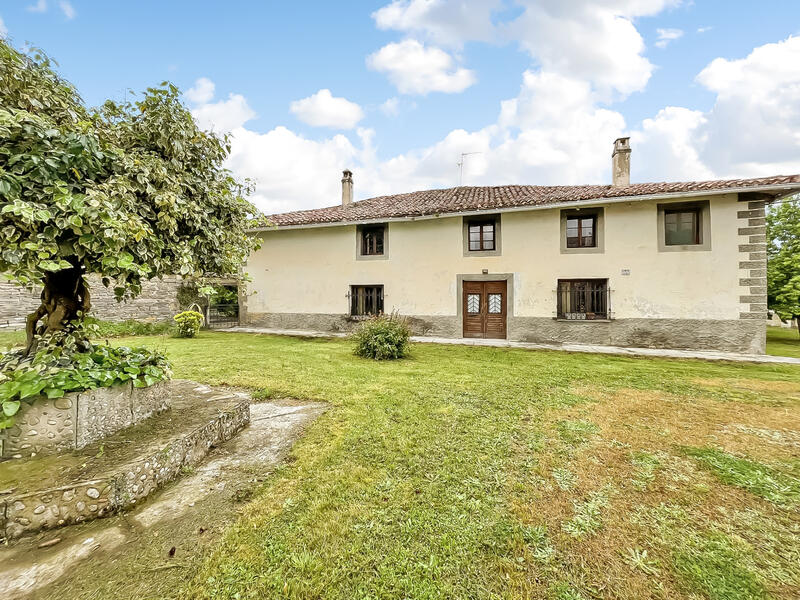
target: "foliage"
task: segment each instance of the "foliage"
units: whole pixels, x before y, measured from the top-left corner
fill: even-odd
[[[204,322],[203,316],[201,313],[194,311],[184,311],[174,316],[173,318],[177,325],[177,337],[192,338],[196,336]]]
[[[163,321],[145,322],[132,319],[119,322],[96,320],[90,317],[87,321],[97,326],[96,332],[93,337],[101,339],[119,337],[149,335],[161,335],[174,333],[174,326],[171,322]]]
[[[797,504],[800,500],[800,482],[797,478],[758,462],[738,457],[715,448],[684,447],[683,452],[697,460],[723,482],[745,489],[756,495],[775,503],[786,504]]]
[[[113,347],[106,345],[93,346],[89,352],[75,352],[75,348],[67,344],[45,346],[31,359],[26,359],[19,348],[0,356],[0,403],[2,410],[0,417],[0,430],[12,426],[14,416],[18,411],[22,402],[31,402],[37,397],[42,395],[48,398],[58,398],[69,392],[110,386],[129,381],[136,387],[147,387],[170,376],[170,366],[163,354],[143,348]]]
[[[795,196],[773,207],[767,212],[766,221],[768,262],[767,267],[768,306],[777,312],[782,319],[800,317],[800,196]]]
[[[80,277],[88,273],[101,273],[104,286],[112,286],[118,300],[139,294],[142,280],[170,273],[199,278],[210,275],[239,277],[241,267],[258,241],[246,233],[258,211],[245,198],[251,188],[235,180],[223,164],[230,150],[229,139],[200,130],[181,100],[179,90],[168,82],[146,90],[135,103],[107,101],[100,109],[87,109],[73,86],[56,75],[51,61],[40,52],[21,53],[0,39],[0,194],[4,202],[0,214],[0,271],[7,279],[28,287],[40,283],[48,273],[75,272]],[[80,320],[83,315],[73,307],[67,321]]]
[[[404,357],[408,351],[411,332],[406,319],[393,315],[378,315],[361,324],[353,336],[355,343],[354,353],[359,356],[376,360],[397,359]]]

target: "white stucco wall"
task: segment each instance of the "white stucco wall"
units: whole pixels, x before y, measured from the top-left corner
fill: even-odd
[[[560,250],[560,209],[507,212],[501,215],[502,254],[498,256],[463,256],[462,216],[389,223],[387,260],[356,260],[356,229],[355,225],[296,229],[277,229],[262,233],[263,247],[252,256],[247,269],[252,279],[247,312],[346,314],[348,307],[346,295],[351,284],[384,284],[386,311],[394,309],[405,315],[457,315],[457,274],[514,273],[513,315],[527,317],[554,317],[556,308],[555,291],[558,278],[608,278],[612,292],[612,309],[614,318],[738,319],[740,310],[739,287],[737,213],[742,207],[735,194],[710,197],[711,251],[658,252],[657,201],[644,201],[604,205],[605,252],[594,254],[562,254]]]

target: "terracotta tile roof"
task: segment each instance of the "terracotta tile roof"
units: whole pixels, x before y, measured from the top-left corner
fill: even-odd
[[[553,204],[564,204],[613,198],[676,194],[690,192],[726,191],[771,186],[784,186],[800,191],[800,174],[749,179],[738,179],[695,182],[675,182],[641,183],[620,187],[608,185],[556,186],[515,185],[484,187],[460,187],[430,190],[376,197],[355,202],[345,207],[340,205],[331,207],[278,214],[268,217],[271,222],[279,226],[346,223],[375,220],[455,213],[489,211],[515,207],[538,207]]]

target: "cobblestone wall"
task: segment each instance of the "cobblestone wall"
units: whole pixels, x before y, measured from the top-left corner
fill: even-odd
[[[15,418],[14,426],[0,433],[0,456],[18,458],[33,456],[39,454],[52,454],[85,446],[168,408],[170,387],[165,381],[146,388],[135,388],[129,382],[118,386],[69,393],[58,399],[37,398],[33,403],[23,402]]]
[[[141,295],[134,299],[123,303],[118,303],[114,296],[113,289],[105,288],[97,276],[89,276],[92,308],[92,316],[101,320],[118,321],[133,319],[140,321],[161,321],[168,320],[179,311],[177,292],[182,280],[177,276],[165,276],[162,280],[156,279],[143,282]],[[33,292],[4,281],[0,281],[0,328],[24,329],[25,317],[39,306],[40,289]]]

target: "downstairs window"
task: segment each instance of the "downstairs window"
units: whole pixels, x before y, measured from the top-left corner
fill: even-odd
[[[569,320],[586,320],[607,319],[609,314],[609,292],[607,279],[586,279],[582,280],[573,279],[569,280],[558,280],[557,295],[557,318]]]
[[[383,285],[362,286],[362,285],[357,286],[353,285],[350,292],[351,316],[366,316],[382,314],[384,309],[383,294]]]

